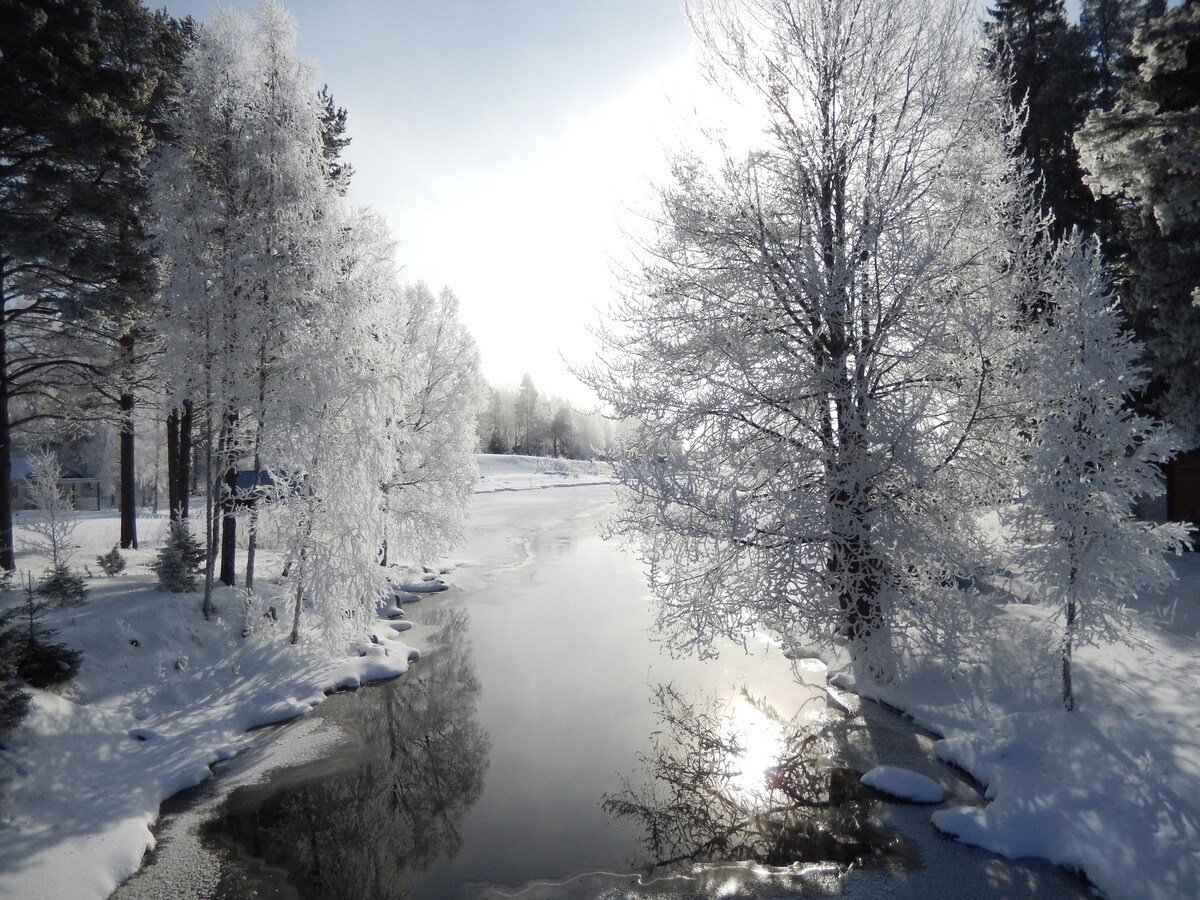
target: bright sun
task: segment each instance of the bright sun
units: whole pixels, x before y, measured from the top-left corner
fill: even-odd
[[[726,719],[727,736],[734,739],[743,752],[736,758],[730,760],[730,770],[737,773],[731,780],[731,784],[742,793],[755,796],[767,793],[766,771],[777,764],[784,750],[784,735],[782,726],[748,703],[742,702],[733,708]]]

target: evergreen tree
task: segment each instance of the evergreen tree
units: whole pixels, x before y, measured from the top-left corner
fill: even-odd
[[[150,566],[158,577],[160,586],[164,589],[175,593],[195,591],[197,578],[204,564],[207,553],[192,533],[187,519],[170,519],[167,541],[160,549],[156,559]]]
[[[1122,293],[1132,324],[1148,351],[1152,380],[1143,399],[1149,411],[1175,424],[1193,442],[1200,434],[1200,2],[1192,0],[1137,29],[1128,60],[1136,74],[1122,85],[1114,108],[1092,113],[1077,139],[1092,191],[1119,200],[1123,241],[1130,250],[1120,262],[1128,280]]]
[[[1095,108],[1108,109],[1115,103],[1118,89],[1125,79],[1126,70],[1122,63],[1122,58],[1129,46],[1135,27],[1143,13],[1143,4],[1138,0],[1082,0],[1080,14],[1080,28],[1088,48],[1095,62],[1097,78]]]
[[[1094,233],[1102,216],[1085,185],[1073,137],[1091,108],[1096,77],[1095,68],[1080,29],[1067,23],[1063,0],[997,0],[984,27],[986,36],[985,65],[1007,82],[1010,107],[1025,114],[1015,145],[1028,161],[1034,177],[1040,181],[1043,207],[1055,215],[1054,234],[1061,234],[1077,226]]]
[[[514,405],[515,433],[513,452],[517,454],[536,455],[540,449],[540,442],[538,438],[538,392],[530,374],[526,373],[522,379]]]
[[[348,189],[350,180],[354,173],[353,167],[341,161],[342,152],[352,141],[347,135],[347,110],[336,105],[327,85],[323,85],[318,95],[318,107],[320,112],[321,132],[328,177],[331,185],[343,196]]]

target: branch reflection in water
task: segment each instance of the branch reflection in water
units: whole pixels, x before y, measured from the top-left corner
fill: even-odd
[[[348,769],[331,773],[327,762],[283,772],[266,784],[239,789],[227,799],[224,815],[204,826],[206,834],[233,845],[241,854],[284,871],[301,896],[318,898],[353,897],[400,898],[410,893],[404,874],[423,871],[441,856],[454,856],[460,848],[462,819],[482,793],[490,742],[476,715],[480,688],[465,635],[467,616],[463,610],[438,610],[438,630],[429,640],[430,651],[396,684],[360,690],[346,706],[350,713],[334,719],[346,730],[356,735],[371,752]],[[246,873],[230,873],[231,880],[244,880]]]
[[[603,797],[603,807],[612,815],[641,821],[645,829],[646,866],[652,871],[687,863],[755,863],[779,868],[814,863],[848,865],[873,861],[909,864],[912,852],[901,837],[871,823],[869,814],[876,801],[865,796],[854,772],[833,763],[838,731],[843,726],[838,715],[824,711],[810,717],[803,708],[791,719],[786,719],[765,701],[751,696],[745,689],[732,701],[710,696],[693,701],[670,684],[655,687],[653,700],[661,726],[653,735],[650,755],[638,755],[642,765],[636,776],[624,778],[621,792]]]

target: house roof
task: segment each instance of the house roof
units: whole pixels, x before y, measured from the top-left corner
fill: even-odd
[[[11,479],[27,478],[33,473],[26,457],[14,456],[11,459]],[[98,481],[96,477],[83,475],[77,471],[63,467],[58,481],[81,481],[85,482]]]

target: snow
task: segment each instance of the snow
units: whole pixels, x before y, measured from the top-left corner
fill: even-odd
[[[941,803],[945,797],[942,787],[932,778],[899,766],[881,765],[873,768],[861,777],[861,782],[865,785],[890,796],[918,803]]]
[[[127,573],[112,578],[88,577],[89,600],[80,608],[52,610],[42,624],[58,630],[57,639],[84,652],[82,670],[63,695],[36,690],[27,720],[0,744],[0,897],[104,898],[136,870],[155,840],[150,830],[163,800],[210,777],[210,765],[243,751],[252,741],[251,729],[305,715],[331,692],[402,675],[417,651],[398,639],[410,626],[398,608],[384,609],[366,634],[333,653],[313,635],[296,647],[287,644],[286,598],[271,598],[270,578],[260,577],[259,591],[280,610],[278,623],[266,619],[249,638],[240,638],[242,596],[233,588],[219,588],[215,594],[218,617],[207,623],[200,615],[200,594],[162,593],[148,567],[166,532],[166,517],[145,514],[138,520],[141,550],[126,551]],[[589,463],[480,456],[480,494],[611,482],[608,467]],[[93,559],[113,547],[120,529],[114,510],[78,514],[73,565],[99,575]],[[442,576],[414,567],[397,569],[393,579],[413,599],[449,588]],[[39,573],[45,564],[27,551],[18,556],[18,571]],[[260,552],[260,573],[279,571],[269,550]],[[18,548],[23,533],[18,515]]]
[[[1020,603],[1002,607],[987,641],[963,651],[957,665],[944,657],[905,660],[901,677],[882,685],[858,674],[844,654],[831,661],[831,679],[841,687],[902,709],[920,725],[942,736],[932,747],[937,757],[966,771],[985,786],[986,807],[954,805],[931,813],[936,828],[962,841],[1011,858],[1038,857],[1082,873],[1108,897],[1153,900],[1200,896],[1200,703],[1200,643],[1197,639],[1200,626],[1200,553],[1168,558],[1178,580],[1165,591],[1140,597],[1133,605],[1134,620],[1123,643],[1078,647],[1074,659],[1076,710],[1067,713],[1061,706],[1057,647],[1047,639],[1055,622],[1050,610]],[[1174,606],[1174,620],[1163,622],[1157,610]]]
[[[988,638],[950,655],[903,659],[900,678],[882,685],[862,677],[844,655],[828,656],[831,696],[854,707],[858,696],[887,702],[939,736],[929,752],[969,773],[986,788],[987,806],[971,805],[956,791],[934,812],[903,806],[957,839],[1009,857],[1039,857],[1081,872],[1113,899],[1200,896],[1200,626],[1200,553],[1169,559],[1178,577],[1173,588],[1137,599],[1127,642],[1076,649],[1076,710],[1061,710],[1051,611],[1029,604],[1001,605]],[[199,616],[199,595],[160,593],[147,569],[166,519],[147,516],[138,522],[144,549],[127,553],[128,573],[114,578],[89,577],[90,598],[83,607],[54,611],[45,623],[85,654],[82,672],[65,695],[37,691],[28,720],[0,748],[3,805],[0,826],[0,897],[102,898],[141,864],[162,799],[210,777],[210,764],[245,751],[256,740],[248,729],[308,713],[329,691],[402,674],[415,650],[398,639],[409,625],[398,606],[334,656],[315,640],[289,647],[284,624],[266,623],[247,639],[240,638],[240,594],[217,592],[218,619],[207,623]],[[521,567],[534,561],[528,537],[551,494],[542,487],[610,481],[605,465],[483,456],[473,514],[477,521],[498,523],[470,560],[444,561],[437,570],[397,569],[394,583],[467,585],[518,556]],[[879,790],[916,800],[914,760],[884,757],[867,762],[864,781]],[[115,513],[79,513],[77,566],[112,547],[118,529]],[[977,600],[990,603],[1033,588],[1017,572]],[[812,677],[824,666],[798,646],[787,650]],[[41,571],[27,555],[17,561],[22,570]],[[1161,621],[1159,609],[1175,609],[1171,621]],[[274,571],[265,550],[261,572]]]
[[[612,483],[614,479],[611,467],[607,463],[584,460],[555,459],[527,456],[480,454],[476,458],[480,474],[480,482],[475,493],[530,490],[549,488],[597,485]]]

